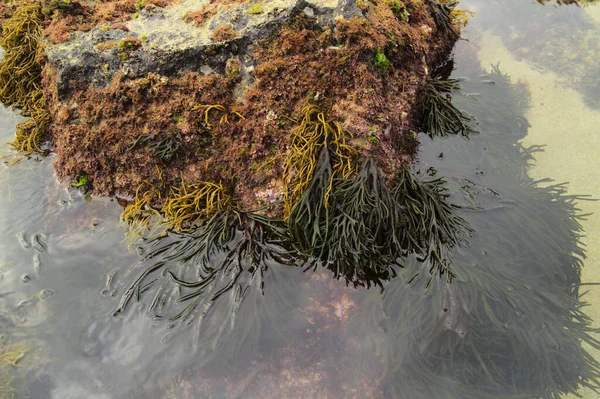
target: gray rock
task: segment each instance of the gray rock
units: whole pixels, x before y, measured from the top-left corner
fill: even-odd
[[[315,22],[323,29],[333,28],[338,17],[350,18],[363,15],[353,0],[277,0],[261,2],[262,12],[258,14],[247,13],[250,6],[246,3],[229,6],[220,6],[216,14],[200,27],[184,21],[184,16],[187,12],[200,10],[209,0],[184,0],[180,5],[164,9],[158,8],[142,10],[137,18],[126,23],[130,32],[103,27],[98,27],[89,32],[76,34],[66,43],[47,47],[48,60],[57,71],[57,84],[60,97],[68,94],[72,81],[90,83],[100,87],[106,86],[118,71],[128,78],[142,77],[151,71],[168,77],[189,71],[203,73],[224,72],[227,60],[235,56],[239,57],[244,67],[251,70],[253,66],[251,54],[254,42],[265,37],[300,13],[315,18]],[[144,39],[141,47],[137,49],[121,49],[117,46],[107,51],[97,48],[98,43],[119,42],[130,37]],[[224,42],[212,41],[213,31],[222,24],[231,24],[238,37]],[[119,52],[127,52],[127,59],[119,58]]]

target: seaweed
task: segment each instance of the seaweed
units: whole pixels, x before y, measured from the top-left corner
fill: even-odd
[[[328,230],[330,223],[330,207],[327,201],[327,194],[332,183],[333,170],[331,164],[328,150],[324,147],[320,153],[318,163],[317,161],[318,168],[314,173],[307,188],[300,199],[295,203],[288,216],[287,223],[289,233],[300,252],[310,254],[320,259],[324,254],[322,251],[327,240]]]
[[[406,165],[399,171],[397,183],[392,192],[406,225],[399,239],[403,248],[420,255],[419,261],[424,262],[429,259],[430,267],[429,274],[436,272],[441,276],[445,274],[449,282],[454,276],[451,259],[449,255],[451,248],[466,243],[468,234],[473,232],[466,221],[456,213],[458,207],[447,200],[449,196],[443,179],[424,181],[418,180]]]
[[[233,209],[235,202],[221,183],[204,182],[200,181],[192,184],[187,184],[182,178],[179,186],[172,186],[168,195],[163,192],[164,181],[160,170],[157,166],[157,174],[158,178],[156,182],[144,180],[137,189],[135,197],[124,209],[120,219],[129,226],[129,233],[141,235],[144,230],[151,229],[151,238],[159,232],[163,234],[168,230],[175,230],[179,232],[189,232],[194,230],[199,226],[203,224],[219,211]]]
[[[373,61],[373,65],[378,68],[383,72],[386,72],[389,67],[390,67],[390,63],[384,52],[379,48],[378,48],[374,58]]]
[[[320,260],[333,271],[336,278],[345,277],[347,281],[360,285],[378,284],[396,275],[394,266],[402,266],[398,259],[409,253],[417,253],[421,262],[430,261],[429,273],[443,275],[450,281],[454,275],[451,269],[450,251],[454,247],[464,244],[471,230],[466,221],[455,213],[458,207],[447,201],[448,195],[442,179],[422,182],[411,173],[408,166],[403,167],[393,190],[389,191],[373,159],[366,160],[354,179],[334,179],[329,207],[326,198],[333,171],[327,149],[322,149],[313,179],[302,197],[292,209],[287,221],[289,233],[294,244],[300,252]]]
[[[187,231],[197,226],[201,225],[212,217],[217,211],[223,211],[232,207],[233,203],[233,199],[226,191],[223,185],[210,182],[198,182],[188,185],[182,180],[180,187],[172,187],[170,196],[166,198],[161,210],[166,220],[168,226],[182,232]]]
[[[169,337],[193,326],[196,330],[195,340],[214,335],[213,346],[221,334],[232,331],[237,317],[248,317],[240,310],[243,301],[255,291],[264,296],[265,277],[272,265],[295,265],[296,261],[289,249],[289,243],[283,223],[254,213],[240,213],[227,210],[217,212],[204,224],[190,232],[182,233],[171,231],[165,236],[155,238],[143,246],[149,251],[134,267],[140,269],[122,296],[114,315],[122,314],[135,302],[142,301],[147,295],[151,300],[146,311],[152,319],[168,322]],[[244,320],[252,325],[243,328],[263,329],[274,319],[275,314],[253,315],[254,320]],[[228,352],[238,360],[243,354],[234,349],[243,344],[237,340],[235,345],[229,345],[217,354],[224,358]],[[259,333],[243,338],[251,341],[261,338]],[[280,298],[276,305],[280,306],[286,303],[290,298]],[[228,302],[230,306],[214,308],[218,304]],[[261,306],[267,309],[270,302],[263,300]],[[273,327],[285,329],[281,324]],[[200,348],[206,352],[211,348]],[[207,320],[211,314],[213,319]]]
[[[47,137],[47,132],[51,119],[50,113],[43,108],[39,108],[31,113],[29,119],[17,124],[16,135],[14,140],[11,144],[17,151],[25,153],[40,153],[45,152],[42,143]]]
[[[140,143],[146,143],[153,155],[163,162],[168,162],[176,155],[183,151],[183,147],[181,135],[176,132],[160,132],[162,133],[154,134],[142,135],[132,142],[132,144],[128,147],[128,151],[132,150]]]
[[[342,129],[338,122],[328,120],[327,114],[314,104],[308,104],[303,109],[304,116],[299,126],[293,129],[290,135],[290,149],[285,162],[282,180],[284,188],[284,211],[286,216],[290,214],[293,208],[303,195],[313,180],[323,148],[328,152],[327,157],[331,165],[331,172],[328,177],[327,188],[324,193],[324,204],[327,209],[330,205],[328,199],[332,191],[334,178],[348,178],[356,174],[356,161],[358,154],[356,150],[347,143],[350,135]]]
[[[315,245],[323,260],[331,261],[335,276],[343,276],[350,281],[377,282],[382,279],[387,279],[396,274],[392,267],[398,264],[398,259],[403,252],[397,235],[403,228],[395,202],[378,171],[376,161],[370,158],[364,162],[355,179],[336,180],[333,198],[333,209],[328,228],[326,240]]]
[[[40,4],[19,6],[14,13],[11,18],[2,25],[2,35],[0,39],[0,44],[5,50],[4,57],[0,64],[0,101],[6,106],[12,106],[20,109],[22,115],[30,117],[26,121],[18,124],[16,137],[12,144],[18,151],[27,153],[42,152],[41,143],[45,138],[47,129],[50,121],[50,116],[45,107],[45,99],[41,87],[42,62],[40,56],[42,49],[42,34],[44,18]]]
[[[219,120],[219,124],[222,125],[229,123],[229,119],[230,115],[236,116],[240,119],[245,119],[244,116],[237,112],[228,110],[226,107],[220,104],[201,104],[193,107],[191,111],[195,111],[199,110],[204,109],[204,117],[205,125],[210,128],[213,126],[210,123],[210,115],[213,110],[221,112],[223,114]]]
[[[169,132],[165,132],[158,135],[157,139],[153,142],[149,143],[148,147],[154,155],[162,161],[167,162],[171,160],[172,158],[183,150],[182,140],[180,135],[177,133]]]
[[[0,63],[0,100],[7,106],[15,106],[20,108],[25,115],[32,113],[43,106],[43,96],[40,85],[41,79],[41,66],[38,60],[41,42],[43,16],[39,5],[27,5],[18,8],[10,19],[4,23],[0,44],[5,50],[4,58]]]
[[[428,0],[428,4],[429,4],[432,15],[438,27],[439,28],[444,30],[456,38],[460,38],[460,32],[453,26],[452,13],[458,4],[458,1],[437,0]]]
[[[422,123],[425,132],[432,137],[437,136],[442,137],[460,134],[467,137],[476,131],[474,127],[475,123],[474,118],[455,107],[452,103],[452,97],[451,92],[460,91],[459,79],[443,79],[440,75],[432,77],[423,100],[422,106],[423,110]]]
[[[161,170],[157,167],[156,170],[158,178],[157,184],[148,180],[144,180],[138,187],[136,191],[135,198],[129,203],[125,207],[121,215],[121,219],[122,223],[128,226],[128,234],[133,242],[139,236],[143,236],[144,231],[151,228],[154,220],[163,220],[162,215],[157,207],[163,200],[163,195],[159,187],[164,183]]]

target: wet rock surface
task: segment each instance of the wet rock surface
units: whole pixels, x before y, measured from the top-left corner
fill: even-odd
[[[99,26],[88,32],[78,32],[66,43],[51,46],[46,49],[49,63],[57,70],[56,82],[59,93],[63,95],[68,92],[71,82],[92,83],[99,87],[107,86],[117,72],[129,78],[141,77],[151,72],[169,76],[191,71],[206,75],[216,72],[224,75],[228,58],[238,56],[243,67],[252,69],[254,65],[252,54],[256,41],[266,37],[296,16],[303,14],[313,19],[322,30],[333,29],[338,18],[362,17],[363,13],[352,0],[287,0],[269,1],[254,7],[248,3],[218,5],[217,11],[200,26],[190,21],[186,16],[209,5],[209,0],[187,0],[178,5],[165,8],[154,7],[142,9],[136,18],[125,24]],[[231,27],[231,36],[222,40],[214,34],[224,27]]]

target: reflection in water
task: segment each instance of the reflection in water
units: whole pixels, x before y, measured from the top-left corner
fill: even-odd
[[[582,342],[600,349],[579,297],[582,260],[580,214],[575,205],[587,198],[568,196],[564,186],[535,181],[527,176],[529,164],[539,147],[525,148],[518,142],[526,136],[530,124],[524,116],[528,105],[527,88],[510,82],[498,66],[483,74],[472,60],[470,43],[461,43],[455,76],[469,76],[461,84],[464,93],[478,93],[474,98],[454,98],[458,108],[476,117],[480,133],[467,140],[459,137],[432,140],[423,135],[420,162],[415,168],[424,179],[445,178],[452,202],[462,205],[460,213],[473,228],[468,245],[453,253],[455,279],[449,286],[443,278],[430,280],[417,259],[408,257],[396,278],[384,284],[383,289],[355,289],[331,278],[329,271],[306,271],[289,265],[288,255],[273,236],[274,244],[262,248],[260,223],[244,231],[232,227],[226,215],[211,237],[169,236],[137,255],[128,254],[117,223],[120,209],[113,202],[95,199],[89,203],[75,191],[65,192],[52,180],[51,159],[40,163],[24,162],[15,166],[18,178],[11,178],[14,203],[2,198],[0,217],[0,327],[9,340],[0,342],[4,354],[11,343],[28,345],[11,353],[12,362],[23,354],[16,367],[0,363],[0,378],[12,378],[15,395],[37,398],[341,398],[507,398],[556,397],[581,385],[598,386],[600,377],[598,363],[582,347]],[[175,262],[179,251],[190,248],[203,267],[198,275],[186,262]],[[223,234],[224,252],[204,253],[206,241]],[[132,299],[126,312],[114,318],[121,294]],[[138,276],[149,265],[157,268],[139,281]],[[223,291],[233,280],[240,288]]]
[[[552,71],[560,77],[559,83],[563,86],[573,88],[581,92],[588,107],[600,110],[600,65],[597,61],[600,54],[600,25],[589,18],[588,11],[598,7],[588,7],[566,6],[559,9],[550,6],[542,7],[532,2],[528,3],[520,0],[502,0],[490,1],[470,0],[481,9],[475,22],[487,30],[493,30],[497,35],[501,35],[506,46],[518,60],[524,60],[541,72]],[[596,0],[576,2],[582,5],[595,4]],[[562,4],[575,3],[571,1]],[[547,4],[554,4],[554,0]]]
[[[383,295],[384,329],[390,333],[374,346],[388,356],[388,369],[394,373],[389,393],[390,397],[454,397],[458,398],[537,397],[554,397],[572,390],[581,382],[597,387],[600,370],[596,361],[581,348],[581,340],[597,348],[600,343],[590,335],[594,332],[578,298],[578,288],[583,255],[579,241],[581,230],[575,201],[583,199],[567,196],[562,185],[541,188],[525,174],[532,150],[515,145],[527,132],[527,121],[522,117],[524,99],[497,69],[489,74],[463,81],[463,91],[480,93],[477,101],[462,100],[461,108],[475,115],[480,124],[481,134],[469,140],[451,139],[441,142],[424,139],[420,166],[423,171],[432,168],[453,182],[454,192],[461,193],[465,217],[474,229],[469,248],[459,251],[455,258],[456,278],[449,288],[437,280],[431,290],[423,291],[424,283],[417,280],[407,284],[411,272],[409,265],[403,278],[390,282]]]
[[[148,252],[130,273],[142,269],[141,273],[133,275],[134,280],[124,293],[115,315],[124,311],[131,301],[149,300],[146,312],[153,320],[165,320],[171,335],[188,328],[195,327],[194,338],[204,341],[210,336],[213,343],[210,350],[222,358],[229,352],[232,359],[245,353],[242,349],[244,339],[259,341],[265,328],[277,328],[284,336],[287,323],[284,316],[292,309],[282,313],[281,305],[288,304],[292,298],[282,295],[263,302],[257,313],[248,318],[241,310],[241,306],[246,297],[264,293],[265,275],[272,268],[295,264],[290,252],[277,244],[286,240],[285,229],[281,226],[273,225],[268,218],[250,214],[238,214],[223,210],[210,219],[205,226],[190,233],[174,233],[154,239],[146,247]],[[249,330],[243,339],[237,339],[233,345],[229,341],[225,347],[217,345],[221,334],[230,333],[236,326],[239,312],[243,329]],[[241,218],[247,219],[243,230],[239,228]],[[201,351],[209,350],[209,346],[202,346]],[[220,304],[219,299],[227,304]]]

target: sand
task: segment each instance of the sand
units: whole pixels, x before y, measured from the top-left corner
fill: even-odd
[[[552,72],[541,72],[525,62],[517,61],[504,45],[501,38],[488,31],[483,33],[479,59],[484,67],[499,61],[503,72],[509,74],[514,82],[523,81],[528,83],[531,94],[531,106],[526,115],[531,126],[523,142],[523,146],[544,145],[544,151],[536,154],[536,161],[528,174],[535,179],[550,178],[557,182],[569,182],[568,189],[569,194],[583,195],[588,194],[600,199],[600,111],[588,108],[579,92],[560,84],[561,78]],[[585,233],[583,242],[586,246],[587,256],[582,275],[582,282],[600,282],[600,202],[583,201],[578,204],[583,213],[593,213],[582,223]],[[585,313],[594,319],[594,325],[600,328],[600,286],[585,286],[581,291],[590,291],[582,298],[590,304]],[[599,394],[583,389],[579,393],[585,398],[600,398]],[[600,25],[600,8],[590,8],[589,12],[595,14],[595,19]],[[600,352],[591,350],[592,354],[600,360]],[[575,398],[575,395],[569,395],[565,398]]]

